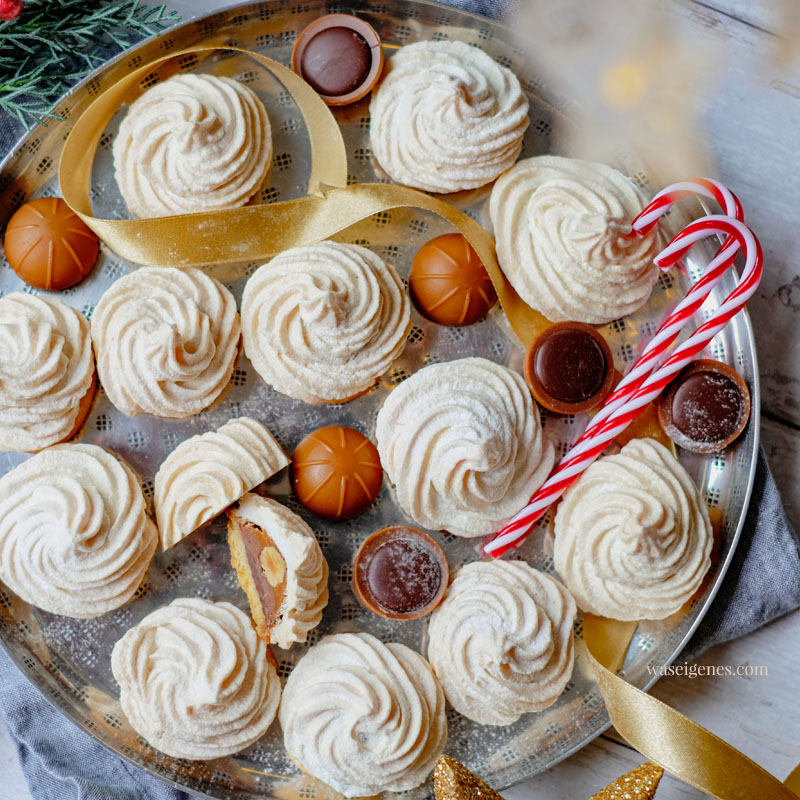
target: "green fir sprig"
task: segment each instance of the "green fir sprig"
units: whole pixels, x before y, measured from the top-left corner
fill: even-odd
[[[0,110],[12,115],[28,128],[48,117],[59,118],[54,109],[55,102],[72,86],[116,52],[179,21],[180,17],[175,11],[168,11],[164,5],[148,6],[137,0],[124,0],[120,2],[94,2],[83,0],[27,0],[21,16],[13,21],[0,23]]]

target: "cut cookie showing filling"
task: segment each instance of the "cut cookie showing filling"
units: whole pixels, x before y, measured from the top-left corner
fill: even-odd
[[[250,493],[244,496],[238,506],[228,511],[228,535],[232,564],[237,574],[239,584],[247,595],[256,629],[262,638],[283,648],[288,648],[295,642],[304,642],[312,629],[318,624],[328,600],[328,566],[312,530],[307,523],[289,509],[273,500]]]

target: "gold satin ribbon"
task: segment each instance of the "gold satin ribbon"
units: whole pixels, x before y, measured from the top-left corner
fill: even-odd
[[[92,215],[90,188],[93,162],[100,138],[109,121],[122,105],[131,100],[133,91],[138,83],[160,65],[173,59],[221,50],[231,50],[248,56],[262,65],[279,80],[292,95],[305,121],[311,143],[312,161],[308,194],[320,194],[326,186],[345,186],[347,181],[347,161],[345,147],[338,124],[325,103],[309,85],[292,71],[275,60],[241,48],[225,46],[204,46],[181,51],[156,59],[133,71],[100,94],[76,121],[63,147],[58,176],[63,198],[88,224],[89,220],[108,224],[99,228],[104,231],[114,228],[111,220],[96,220]],[[193,217],[201,221],[212,221],[218,216],[229,217],[242,209],[211,212],[167,218],[177,220]],[[140,229],[130,224],[120,230],[127,229],[129,237],[148,232],[146,228]],[[145,226],[151,220],[124,220],[115,222],[138,223]]]
[[[783,784],[735,748],[679,712],[633,686],[614,673],[624,658],[630,638],[630,624],[584,614],[583,635],[592,668],[613,725],[623,738],[648,759],[653,761],[678,778],[717,800],[798,800],[800,785],[800,764]]]
[[[63,198],[112,250],[137,264],[182,267],[261,260],[289,248],[321,241],[379,212],[409,207],[431,211],[446,220],[466,237],[486,267],[511,326],[526,347],[550,322],[522,301],[497,264],[494,239],[477,222],[448,203],[414,189],[388,184],[346,185],[347,159],[341,132],[329,108],[304,81],[277,61],[240,48],[208,46],[174,53],[142,66],[104,91],[77,120],[64,145],[58,172]],[[136,220],[109,220],[93,217],[89,191],[94,157],[99,140],[112,115],[133,96],[136,85],[159,65],[173,58],[220,49],[232,50],[246,54],[269,70],[293,96],[307,125],[313,157],[307,196],[279,203],[176,216]],[[740,752],[678,712],[637,689],[614,674],[621,665],[635,626],[585,615],[584,637],[592,666],[613,724],[631,745],[681,779],[719,800],[798,800],[800,791],[800,765],[783,785]],[[638,435],[664,436],[649,417],[628,438]]]
[[[290,247],[319,242],[372,215],[397,208],[412,207],[430,211],[447,220],[468,239],[487,269],[512,327],[525,346],[550,322],[523,302],[503,274],[497,262],[493,237],[474,220],[448,203],[414,189],[388,184],[361,184],[347,187],[347,158],[340,129],[329,108],[308,84],[287,68],[270,58],[238,48],[205,47],[182,51],[144,65],[110,87],[93,102],[75,124],[64,145],[59,168],[59,180],[64,200],[111,249],[135,263],[153,266],[189,267],[222,263],[263,260]],[[312,162],[308,196],[278,203],[148,219],[107,220],[93,217],[90,196],[92,166],[97,145],[109,120],[129,96],[132,89],[159,64],[173,58],[225,48],[244,53],[266,67],[294,97],[306,123],[311,140]]]
[[[800,764],[798,764],[786,779],[783,784],[797,795],[800,796]]]

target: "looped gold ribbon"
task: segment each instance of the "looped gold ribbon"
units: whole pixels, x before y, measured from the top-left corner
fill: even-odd
[[[278,203],[157,218],[118,220],[98,219],[91,214],[90,185],[94,154],[107,123],[140,80],[168,58],[161,58],[137,69],[101,94],[76,122],[64,146],[59,167],[59,178],[63,198],[111,249],[139,265],[185,267],[263,259],[294,246],[319,242],[377,213],[405,206],[428,210],[447,220],[467,238],[488,270],[504,310],[517,336],[527,345],[537,332],[550,325],[546,318],[523,303],[497,264],[493,238],[476,221],[446,202],[410,188],[386,184],[362,184],[346,187],[347,161],[341,131],[329,109],[308,84],[283,65],[267,57],[238,48],[207,47],[181,51],[168,59],[221,48],[241,52],[255,59],[279,79],[296,100],[307,126],[311,140],[312,164],[308,196]]]
[[[306,82],[289,69],[273,59],[242,48],[227,46],[203,46],[180,51],[154,60],[131,72],[100,94],[76,121],[63,147],[59,168],[59,182],[64,200],[79,214],[87,220],[93,220],[90,193],[92,166],[99,141],[110,118],[128,100],[134,87],[160,65],[173,59],[221,50],[228,50],[241,53],[260,63],[282,83],[295,100],[306,124],[311,143],[312,160],[308,191],[311,195],[319,195],[328,186],[344,187],[347,182],[347,160],[345,147],[339,126],[325,103]],[[231,216],[231,212],[223,211],[187,215],[207,222],[221,215]],[[100,230],[111,230],[114,226],[109,224]],[[112,223],[106,219],[96,221]]]
[[[338,124],[326,105],[302,79],[273,59],[239,48],[210,46],[187,50],[160,58],[137,69],[99,95],[76,122],[64,146],[59,167],[59,179],[63,198],[111,249],[135,263],[156,266],[185,267],[263,259],[294,246],[321,241],[377,213],[407,206],[433,212],[450,223],[466,237],[487,269],[512,327],[525,346],[550,322],[523,302],[505,277],[497,262],[493,238],[476,221],[446,202],[410,188],[385,184],[362,184],[346,187],[347,164],[345,147]],[[220,49],[236,50],[252,58],[269,70],[294,97],[308,128],[313,156],[307,196],[279,203],[210,212],[136,220],[110,220],[93,217],[90,196],[91,172],[96,149],[107,123],[139,81],[160,64],[172,58]],[[585,616],[584,636],[594,672],[614,725],[633,747],[684,781],[721,800],[799,800],[800,767],[782,784],[725,742],[674,710],[627,683],[612,672],[621,662],[633,631],[631,625]],[[638,435],[659,435],[654,423],[637,431]]]
[[[800,766],[782,783],[735,748],[679,712],[633,686],[614,673],[624,657],[632,630],[631,625],[585,613],[583,623],[583,635],[592,668],[613,725],[624,739],[648,759],[657,763],[676,777],[718,800],[797,800],[800,787]]]

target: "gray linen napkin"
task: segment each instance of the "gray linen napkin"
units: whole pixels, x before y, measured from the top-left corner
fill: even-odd
[[[14,742],[33,797],[37,800],[188,800],[192,794],[176,789],[132,766],[97,742],[55,709],[36,687],[25,678],[0,647],[0,710]],[[681,657],[690,660],[711,646],[743,635],[800,606],[800,548],[797,537],[787,520],[780,497],[762,449],[759,454],[755,485],[742,536],[723,584],[701,625]],[[450,0],[453,5],[494,17],[515,3],[498,0]],[[21,126],[6,116],[0,115],[0,153],[6,153],[22,133]]]

